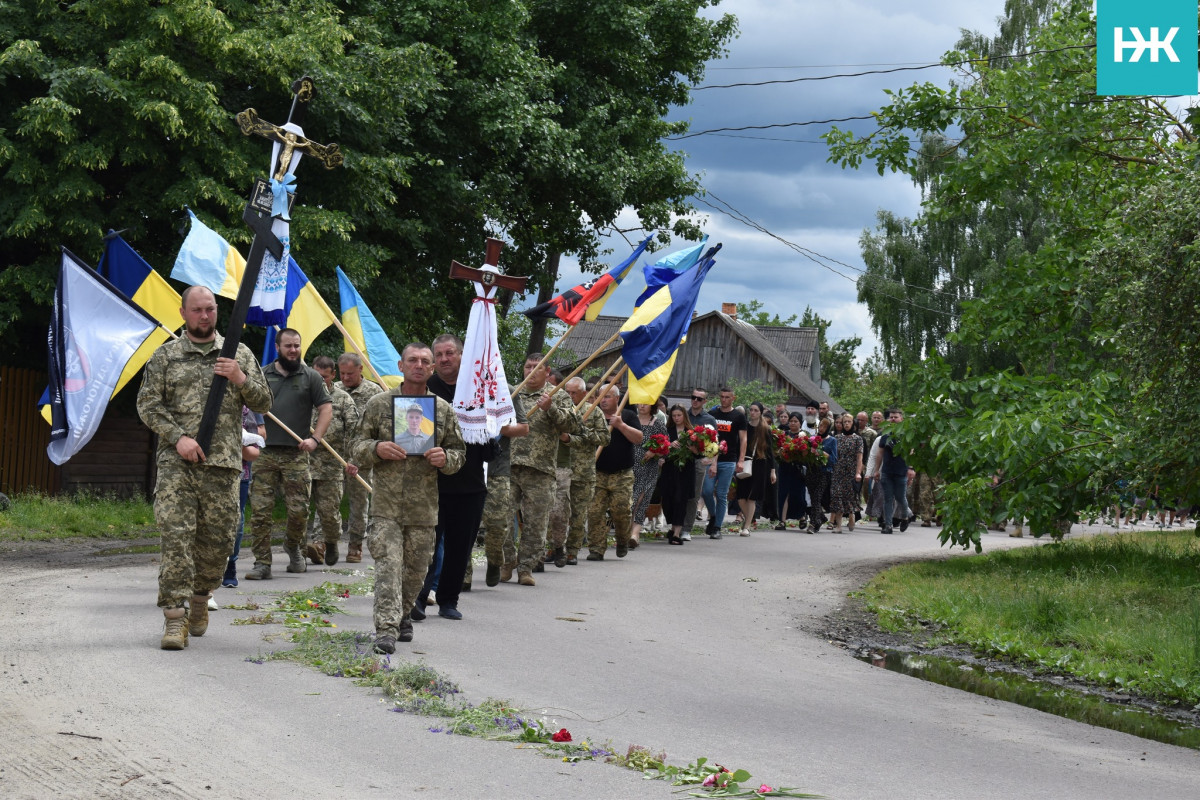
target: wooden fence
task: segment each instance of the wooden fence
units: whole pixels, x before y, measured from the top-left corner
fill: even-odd
[[[55,495],[60,489],[61,474],[59,468],[46,456],[50,427],[40,415],[36,403],[46,386],[46,375],[32,370],[0,366],[0,422],[3,426],[0,432],[0,491],[10,494],[31,490]]]
[[[51,462],[46,453],[50,427],[41,416],[35,404],[46,386],[46,374],[30,370],[0,366],[0,420],[3,424],[0,446],[0,491],[10,494],[27,491],[38,491],[46,494],[73,493],[84,490],[127,497],[151,497],[155,478],[155,437],[137,418],[117,413],[110,407],[91,441],[60,468]]]

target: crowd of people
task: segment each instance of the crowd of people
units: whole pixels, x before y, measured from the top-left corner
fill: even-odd
[[[779,530],[850,532],[864,519],[878,519],[882,534],[905,530],[913,517],[906,495],[917,483],[900,447],[883,428],[883,413],[832,416],[826,403],[810,402],[803,413],[756,402],[739,408],[734,391],[721,386],[716,405],[700,387],[683,403],[627,404],[620,384],[563,377],[536,353],[525,359],[523,384],[511,388],[515,416],[491,442],[465,443],[452,405],[464,343],[451,333],[407,345],[400,356],[404,382],[389,391],[363,377],[363,362],[353,352],[304,364],[300,333],[288,328],[277,333],[277,359],[261,368],[243,344],[232,359],[220,356],[223,340],[215,331],[216,303],[210,290],[191,286],[183,295],[184,336],[159,348],[149,362],[138,398],[138,413],[159,438],[155,515],[163,534],[158,603],[164,614],[163,650],[181,650],[206,631],[215,588],[238,586],[238,563],[248,505],[254,562],[241,579],[263,581],[272,579],[272,518],[279,495],[288,511],[283,546],[289,572],[304,573],[310,564],[336,565],[346,536],[346,562],[361,562],[364,539],[375,562],[374,647],[379,653],[394,653],[397,642],[410,641],[435,600],[439,617],[461,621],[460,599],[472,584],[472,549],[481,538],[486,556],[485,583],[534,587],[547,564],[563,568],[613,555],[622,559],[661,527],[670,545],[683,546],[699,528],[713,540],[728,535],[750,536],[763,518]],[[195,439],[213,374],[227,380],[215,434],[206,452]],[[805,460],[793,458],[799,438],[804,437]],[[931,499],[921,517],[930,525],[934,512]],[[902,420],[902,411],[888,409],[890,422]],[[344,494],[348,496],[348,519],[340,513]]]

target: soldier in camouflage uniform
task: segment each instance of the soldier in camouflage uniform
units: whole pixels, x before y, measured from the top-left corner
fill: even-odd
[[[584,545],[587,517],[596,486],[596,449],[607,444],[609,440],[609,429],[603,413],[598,407],[584,419],[588,407],[582,407],[580,411],[580,424],[573,433],[566,434],[566,445],[572,449],[570,496],[570,525],[566,543],[566,563],[574,566],[577,562],[578,553]],[[586,393],[586,385],[581,381],[576,387],[571,380],[566,389],[578,407]]]
[[[252,545],[255,561],[254,566],[244,577],[249,580],[271,579],[271,533],[277,488],[282,484],[287,512],[285,550],[289,558],[288,573],[304,573],[307,567],[301,550],[304,545],[310,495],[309,455],[318,447],[332,419],[332,403],[324,382],[318,373],[303,363],[300,333],[285,327],[276,336],[278,357],[262,370],[273,395],[272,414],[266,421],[266,446],[255,463],[250,494]],[[317,421],[308,430],[315,413]],[[302,438],[298,443],[292,434]],[[291,430],[285,431],[280,422]]]
[[[579,416],[566,392],[555,392],[552,397],[547,390],[547,368],[541,365],[542,354],[528,355],[524,368],[527,380],[524,389],[516,395],[527,410],[529,435],[511,442],[511,485],[513,506],[520,511],[521,523],[517,573],[519,585],[534,586],[533,569],[542,563],[549,516],[554,497],[559,434],[572,431],[578,423]]]
[[[345,482],[345,493],[349,500],[349,516],[347,528],[348,542],[347,563],[361,563],[363,541],[367,526],[370,492],[354,478],[347,478]],[[337,363],[341,380],[333,385],[349,394],[353,400],[360,417],[368,400],[384,390],[378,383],[363,380],[363,368],[361,359],[356,353],[348,352],[340,356]],[[361,466],[359,472],[365,483],[372,484],[371,469]]]
[[[932,527],[937,515],[936,504],[942,483],[938,478],[924,472],[918,472],[916,478],[913,491],[914,497],[912,508],[913,513],[922,519],[922,527]]]
[[[207,602],[212,590],[220,585],[226,562],[232,552],[239,512],[239,482],[241,473],[242,405],[263,413],[271,407],[271,395],[257,361],[246,346],[239,344],[234,360],[219,357],[224,338],[215,333],[217,306],[212,292],[204,287],[190,287],[182,295],[185,336],[161,345],[148,361],[137,401],[139,417],[158,437],[157,463],[158,471],[154,500],[156,521],[161,530],[161,560],[157,606],[163,608],[166,624],[160,647],[175,650],[186,648],[188,635],[202,636],[207,628]],[[228,379],[210,449],[206,454],[195,440],[214,373]],[[184,602],[190,603],[190,620],[184,621]]]
[[[560,433],[557,447],[554,494],[547,529],[547,548],[546,561],[553,561],[556,567],[566,567],[567,559],[565,546],[571,514],[570,493],[572,474],[573,454],[567,443],[571,433]],[[563,375],[557,370],[551,370],[549,382],[556,386],[560,385]],[[570,382],[581,387],[585,385],[581,378],[575,377]],[[572,395],[567,386],[560,390]]]
[[[485,580],[487,586],[494,587],[502,580],[510,580],[517,563],[517,552],[512,523],[513,511],[511,492],[511,439],[523,437],[528,434],[528,426],[523,404],[513,395],[513,402],[516,422],[502,427],[497,454],[489,461],[487,473],[487,495],[484,507],[482,525],[485,535],[485,552],[487,560]]]
[[[413,628],[408,613],[413,606],[427,572],[433,550],[439,506],[438,474],[455,474],[465,462],[466,449],[456,417],[450,404],[427,391],[426,383],[433,372],[433,350],[419,342],[404,347],[401,364],[406,380],[401,386],[371,399],[366,405],[352,448],[355,462],[374,469],[374,491],[370,519],[370,549],[376,563],[374,616],[376,652],[393,653],[396,640],[411,641]],[[420,456],[408,458],[404,450],[394,442],[393,397],[424,396],[435,397],[435,445]]]
[[[341,502],[343,495],[343,476],[355,477],[359,469],[351,462],[345,467],[322,445],[310,455],[311,495],[315,511],[310,529],[310,541],[306,553],[313,564],[336,565],[340,555],[338,547],[341,531]],[[333,384],[337,363],[327,356],[320,356],[314,359],[313,367],[322,377],[332,400],[332,416],[323,441],[345,459],[348,454],[347,446],[358,425],[359,413],[351,397]],[[312,428],[318,423],[315,411],[311,421]],[[315,535],[317,525],[320,530],[320,536]]]

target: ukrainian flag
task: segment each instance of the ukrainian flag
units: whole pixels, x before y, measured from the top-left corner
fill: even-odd
[[[636,300],[633,307],[635,311],[659,289],[698,263],[708,240],[708,234],[705,234],[699,243],[691,247],[671,253],[661,258],[652,265],[643,265],[643,273],[648,287]]]
[[[342,324],[374,369],[391,389],[404,381],[398,366],[401,356],[392,343],[345,273],[337,266],[342,320]],[[348,338],[345,343],[347,351],[354,350]]]
[[[713,257],[722,245],[718,245],[708,251],[694,269],[690,269],[662,287],[635,311],[619,331],[623,341],[622,356],[629,368],[629,401],[635,403],[654,403],[663,392],[671,375],[679,347],[689,328],[702,282],[714,263]]]
[[[244,258],[221,236],[203,223],[188,209],[190,229],[179,252],[170,277],[188,284],[205,286],[218,295],[236,300],[246,263]]]
[[[310,346],[325,329],[335,324],[336,316],[320,295],[293,258],[289,257],[287,285],[284,308],[286,315],[285,327],[295,329],[301,336],[302,358]],[[277,354],[275,344],[275,328],[268,327],[262,364],[266,365],[275,360]]]

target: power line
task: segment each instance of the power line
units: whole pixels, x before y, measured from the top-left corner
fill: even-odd
[[[1095,49],[1096,44],[1066,46],[1059,48],[1029,51],[1022,53],[982,57],[951,62],[941,62],[921,64],[913,66],[893,66],[887,69],[869,70],[859,72],[812,76],[754,82],[744,82],[725,84],[710,84],[692,88],[693,91],[786,84],[886,74],[908,71],[916,71],[942,67],[952,68],[965,65],[1046,54],[1078,49]],[[829,65],[833,67],[842,65]]]
[[[706,195],[716,200],[727,208],[718,207],[699,195],[692,196],[702,204],[774,239],[823,268],[838,276],[857,284],[857,278],[846,274],[830,266],[825,260],[859,273],[866,273],[865,269],[848,264],[816,252],[788,240],[771,231],[707,189]],[[960,316],[953,312],[924,306],[905,297],[888,295],[888,299],[922,310],[956,319]],[[953,296],[949,293],[929,288],[915,286],[881,276],[871,276],[878,280],[895,285],[900,288],[913,288],[935,294]]]

